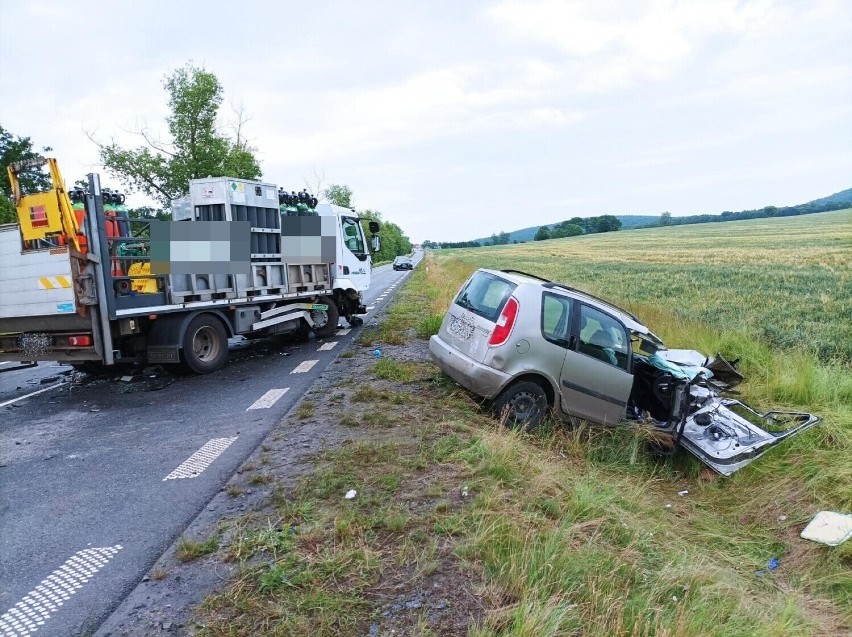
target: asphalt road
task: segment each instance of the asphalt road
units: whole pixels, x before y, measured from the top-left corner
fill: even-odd
[[[206,376],[174,377],[152,369],[128,382],[111,378],[71,384],[68,366],[44,363],[34,368],[0,373],[0,612],[0,637],[63,636],[91,634],[133,588],[243,462],[358,331],[358,327],[328,339],[281,345],[273,341],[233,340],[229,360],[222,370]],[[374,269],[371,288],[365,295],[370,318],[388,302],[408,272],[394,272],[388,264]]]

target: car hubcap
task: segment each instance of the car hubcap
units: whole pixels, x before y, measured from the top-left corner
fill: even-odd
[[[536,397],[531,392],[519,392],[509,401],[510,413],[514,420],[519,421],[526,421],[532,419],[538,412]]]

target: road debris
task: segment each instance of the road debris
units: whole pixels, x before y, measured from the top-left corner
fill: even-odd
[[[852,537],[852,515],[839,513],[831,511],[820,511],[802,531],[800,537],[830,546],[837,546]]]
[[[354,489],[350,489],[352,490],[347,491],[344,497],[345,499],[350,500],[355,498],[358,492]]]

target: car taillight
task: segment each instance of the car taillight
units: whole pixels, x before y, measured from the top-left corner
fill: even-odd
[[[68,337],[68,346],[88,347],[92,345],[92,340],[90,336],[86,335],[81,335],[77,336],[72,336]]]
[[[519,307],[518,301],[514,297],[510,297],[506,303],[497,321],[494,329],[487,343],[491,346],[501,345],[506,342],[513,328],[517,315]]]

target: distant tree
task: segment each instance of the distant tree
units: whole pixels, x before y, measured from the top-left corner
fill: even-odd
[[[576,224],[571,223],[568,221],[564,221],[555,225],[550,232],[551,238],[563,238],[585,234],[582,227]]]
[[[0,223],[17,223],[17,216],[14,204],[12,200],[12,190],[6,167],[13,163],[38,159],[43,159],[52,149],[48,147],[43,147],[41,153],[34,151],[31,138],[16,136],[0,125]],[[20,173],[19,180],[23,194],[38,192],[50,189],[51,184],[49,175],[41,170],[33,170]]]
[[[340,206],[348,208],[354,208],[353,195],[353,191],[349,186],[340,184],[330,184],[322,193],[325,198],[331,203]]]
[[[190,62],[164,79],[164,86],[169,96],[169,114],[166,120],[170,140],[164,142],[158,141],[145,129],[135,131],[145,140],[145,145],[135,149],[122,148],[115,143],[101,144],[89,136],[99,146],[101,161],[109,172],[120,179],[129,189],[141,191],[167,207],[172,200],[188,193],[190,179],[211,176],[224,176],[247,179],[258,179],[262,173],[254,152],[242,133],[242,127],[247,120],[240,109],[234,138],[219,132],[217,121],[223,90],[216,76],[207,70],[195,66]]]
[[[661,214],[658,224],[660,226],[668,226],[672,224],[672,216],[670,212],[666,211]]]
[[[599,233],[605,232],[616,231],[621,228],[621,221],[616,217],[612,215],[604,215],[592,218],[589,223],[592,227],[591,231]]]
[[[550,239],[551,235],[549,226],[546,225],[539,227],[534,237],[534,241],[540,241]]]
[[[172,220],[171,212],[160,208],[155,208],[147,206],[127,210],[127,216],[134,219],[157,220],[163,220],[168,221]]]

